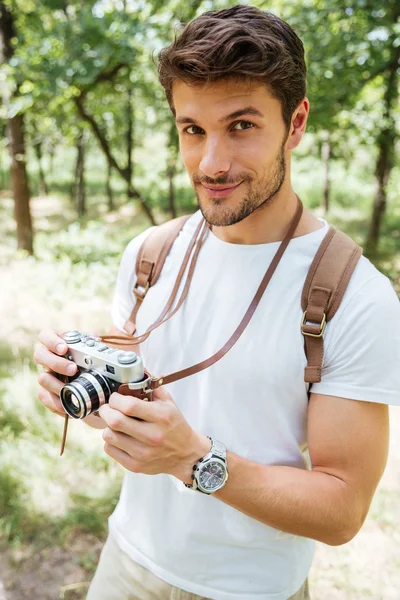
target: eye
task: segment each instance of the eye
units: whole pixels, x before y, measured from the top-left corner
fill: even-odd
[[[239,121],[235,123],[232,128],[233,129],[237,131],[243,131],[249,129],[254,128],[254,124],[248,121]]]
[[[204,133],[204,129],[203,131],[200,127],[193,125],[186,127],[183,131],[184,133],[188,133],[190,135],[195,135],[199,134]]]

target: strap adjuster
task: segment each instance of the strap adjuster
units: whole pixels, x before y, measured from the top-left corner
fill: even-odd
[[[319,332],[317,333],[313,333],[304,331],[304,327],[307,323],[307,319],[306,315],[307,311],[305,311],[303,315],[303,318],[301,324],[301,330],[303,335],[306,336],[316,338],[320,338],[323,336],[326,326],[326,315],[324,312],[323,315],[322,320],[320,324],[316,323],[312,325],[314,325],[319,327]]]
[[[150,285],[149,280],[146,284],[146,285],[141,291],[137,285],[135,285],[135,286],[132,291],[133,291],[134,295],[140,300],[143,300],[147,293],[149,289]]]

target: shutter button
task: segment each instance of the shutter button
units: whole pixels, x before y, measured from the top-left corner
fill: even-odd
[[[134,363],[137,359],[137,354],[134,352],[123,352],[119,354],[118,353],[117,359],[120,364],[126,365]]]

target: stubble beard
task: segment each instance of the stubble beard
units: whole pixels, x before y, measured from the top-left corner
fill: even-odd
[[[286,173],[286,164],[284,148],[283,145],[274,163],[271,173],[261,180],[256,182],[246,174],[238,179],[249,186],[249,190],[236,209],[223,204],[230,202],[225,199],[212,199],[212,206],[205,206],[196,188],[196,184],[201,186],[201,181],[205,183],[224,184],[224,183],[232,185],[228,178],[220,178],[213,180],[209,178],[194,178],[193,182],[199,208],[205,220],[212,226],[228,226],[233,225],[243,220],[255,211],[272,202],[274,198],[281,188],[285,179]]]

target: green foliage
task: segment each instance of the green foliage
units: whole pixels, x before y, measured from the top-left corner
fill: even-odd
[[[54,0],[38,3],[28,0],[8,0],[15,17],[18,37],[15,42],[15,54],[10,65],[3,69],[3,76],[15,92],[9,114],[26,113],[26,127],[32,144],[44,143],[43,150],[49,154],[56,146],[73,147],[83,128],[90,128],[93,133],[89,153],[107,152],[115,160],[114,177],[120,177],[126,193],[128,133],[128,119],[133,119],[133,184],[152,209],[168,209],[168,176],[180,177],[184,166],[177,160],[178,144],[175,126],[162,90],[158,84],[154,60],[159,50],[171,41],[183,24],[204,11],[232,6],[237,2],[228,0],[199,0],[189,3],[178,0],[138,2]],[[290,0],[275,0],[269,3],[258,0],[254,4],[287,20],[305,44],[308,73],[308,96],[312,105],[307,128],[315,134],[314,144],[310,151],[315,157],[320,154],[326,132],[330,133],[331,163],[341,158],[350,163],[361,143],[367,146],[371,156],[368,172],[374,175],[376,150],[383,127],[388,126],[394,140],[399,133],[398,95],[391,100],[391,115],[386,114],[385,94],[390,66],[396,59],[399,45],[398,2],[390,0],[382,8],[363,2],[309,0],[301,3]],[[152,174],[144,167],[141,157],[148,139],[162,135],[164,152]],[[177,194],[184,199],[182,211],[194,206],[184,186],[177,182]],[[77,99],[82,100],[87,119],[78,109]],[[133,96],[132,107],[128,104],[130,92]],[[59,182],[55,181],[55,188],[60,189]],[[99,136],[104,138],[99,147]]]
[[[111,261],[115,262],[121,251],[121,245],[120,240],[104,238],[104,227],[102,223],[94,221],[87,221],[83,226],[78,222],[70,224],[66,230],[60,232],[57,237],[46,236],[41,244],[39,234],[38,260],[44,260],[61,262],[65,260],[74,265],[81,263],[87,265],[99,262],[106,267]]]
[[[29,505],[29,494],[27,488],[15,472],[11,465],[0,468],[0,540],[8,541],[23,532],[28,538],[37,532],[36,515],[33,519],[27,508]]]
[[[83,494],[79,493],[71,495],[71,501],[73,505],[64,519],[63,526],[68,530],[72,527],[90,531],[93,535],[103,536],[107,528],[106,524],[109,516],[116,506],[119,494],[119,487],[114,486],[104,492],[100,496],[94,497],[93,494]]]
[[[20,436],[25,429],[26,428],[26,424],[19,414],[14,410],[0,405],[0,423],[1,439],[6,441],[12,443],[13,439]]]
[[[27,543],[34,539],[37,545],[62,543],[75,531],[80,530],[101,536],[105,535],[108,516],[116,504],[121,480],[121,470],[102,452],[98,431],[85,431],[87,427],[80,423],[70,424],[70,433],[66,453],[61,460],[58,455],[63,421],[51,413],[37,399],[36,369],[21,361],[11,359],[10,349],[7,361],[13,365],[1,380],[0,411],[0,542]]]

